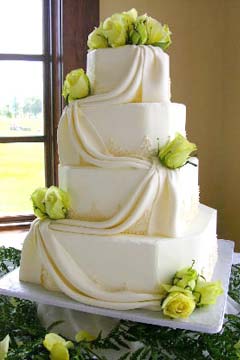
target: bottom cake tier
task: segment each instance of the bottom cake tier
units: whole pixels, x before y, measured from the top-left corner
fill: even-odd
[[[99,236],[78,233],[77,227],[71,226],[58,226],[58,222],[46,220],[33,223],[32,227],[24,243],[20,269],[20,280],[40,284],[50,290],[58,290],[78,301],[91,305],[117,309],[129,309],[145,307],[156,309],[160,298],[159,291],[161,283],[168,283],[177,270],[191,265],[195,261],[194,267],[209,281],[212,275],[217,258],[216,213],[217,211],[201,204],[199,214],[185,236],[180,238],[152,237],[136,235],[122,234],[111,236]]]

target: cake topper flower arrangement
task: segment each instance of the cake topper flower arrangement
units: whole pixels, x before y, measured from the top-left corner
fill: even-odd
[[[171,32],[167,24],[163,25],[160,22],[146,14],[139,16],[136,10],[134,8],[126,12],[116,13],[106,19],[88,35],[88,45],[89,49],[107,48],[112,47],[113,48],[130,44],[131,45],[150,45],[157,46],[165,50],[171,45]]]

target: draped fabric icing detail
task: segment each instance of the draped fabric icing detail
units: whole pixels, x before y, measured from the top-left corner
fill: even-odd
[[[153,206],[162,181],[159,174],[159,161],[150,160],[142,158],[122,156],[116,157],[111,155],[96,129],[84,114],[84,106],[90,106],[98,103],[119,104],[131,102],[141,85],[147,92],[147,84],[143,84],[145,77],[154,77],[154,71],[158,71],[157,52],[150,46],[138,46],[136,52],[137,52],[127,77],[125,77],[120,85],[110,93],[95,95],[71,102],[64,110],[62,117],[67,119],[72,141],[76,152],[87,163],[100,168],[118,168],[129,167],[147,170],[144,178],[138,185],[131,197],[118,213],[106,221],[84,221],[72,219],[65,219],[54,221],[49,220],[37,221],[33,224],[32,231],[36,240],[38,253],[44,266],[54,280],[61,291],[75,300],[91,305],[121,310],[148,307],[159,307],[160,295],[137,293],[123,290],[114,292],[106,291],[98,285],[86,275],[57,240],[57,232],[72,233],[106,235],[112,235],[127,231],[132,226]]]
[[[50,273],[58,288],[71,298],[89,305],[98,306],[120,310],[148,307],[158,308],[161,295],[144,293],[138,293],[127,290],[112,291],[108,291],[101,287],[95,282],[87,276],[75,262],[65,249],[59,243],[52,232],[53,231],[49,231],[49,220],[37,221],[35,224],[35,235],[37,239],[37,247],[38,253],[45,268]]]

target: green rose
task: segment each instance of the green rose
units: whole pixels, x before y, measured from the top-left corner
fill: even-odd
[[[210,282],[198,281],[193,293],[195,297],[197,305],[198,306],[208,305],[215,304],[218,296],[222,294],[223,294],[223,290],[222,286],[221,281]]]
[[[165,50],[171,43],[171,39],[170,37],[171,33],[167,25],[162,26],[162,24],[155,19],[151,17],[147,17],[146,22],[147,33],[148,35],[147,44],[161,47]]]
[[[116,14],[106,19],[103,24],[103,28],[104,34],[108,40],[108,44],[112,47],[117,47],[125,45],[127,40],[127,23],[126,23],[122,14]]]
[[[148,36],[145,21],[146,20],[139,18],[133,26],[132,30],[130,32],[130,37],[129,35],[130,41],[131,43],[136,45],[145,44],[147,41]]]
[[[196,282],[198,278],[198,274],[196,270],[191,267],[187,268],[185,268],[181,270],[176,272],[173,279],[173,284],[179,287],[186,289],[194,290],[195,286],[196,286]]]
[[[172,34],[168,26],[169,25],[164,24],[162,29],[163,33],[163,36],[160,42],[155,43],[154,46],[158,46],[165,50],[170,46],[172,42],[171,39],[171,34]]]
[[[90,82],[88,78],[83,69],[74,69],[76,70],[72,70],[69,74],[68,73],[64,82],[62,95],[63,95],[67,103],[77,99],[83,98],[89,95],[90,93]]]
[[[51,186],[47,191],[45,195],[45,201],[46,211],[50,219],[62,219],[66,217],[68,210],[70,206],[70,201],[68,193],[61,189],[55,186]]]
[[[0,342],[0,360],[5,360],[3,359],[7,358],[8,351],[9,347],[10,338],[9,335],[6,335],[4,339],[1,341]]]
[[[197,148],[195,144],[191,143],[184,137],[180,134],[177,134],[175,138],[160,149],[158,155],[160,160],[163,165],[171,169],[175,169],[180,167],[184,165],[187,161],[192,153],[193,152],[197,150]]]
[[[126,31],[126,32],[130,31],[134,23],[136,22],[137,18],[137,12],[134,8],[130,10],[129,11],[120,13],[116,13],[114,14],[110,17],[112,21],[116,22],[120,22],[124,27]]]
[[[137,19],[138,14],[136,9],[134,8],[132,8],[132,9],[126,12],[123,12],[122,15],[124,16],[126,23],[127,21],[128,26],[132,26],[130,25],[133,24]]]
[[[107,48],[108,46],[108,42],[104,34],[104,32],[101,25],[100,26],[99,28],[95,28],[89,35],[87,44],[90,49]]]
[[[38,188],[32,193],[31,198],[33,205],[34,214],[39,218],[42,220],[46,218],[47,216],[45,204],[45,195],[47,191],[47,188]]]
[[[43,342],[44,347],[50,352],[50,359],[53,360],[69,360],[69,354],[68,349],[73,348],[73,343],[70,341],[66,341],[65,339],[58,335],[54,333],[50,333],[45,336],[45,338]]]
[[[161,307],[163,311],[164,315],[177,319],[178,318],[186,318],[190,316],[194,310],[196,305],[194,299],[194,298],[191,292],[185,290],[184,292],[180,292],[174,291],[169,293],[169,294],[164,300],[161,306]]]

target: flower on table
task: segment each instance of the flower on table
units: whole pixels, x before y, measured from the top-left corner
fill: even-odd
[[[55,333],[48,333],[45,337],[43,341],[43,344],[46,349],[50,352],[50,360],[70,360],[70,356],[69,351],[70,350],[74,348],[74,343],[65,339],[59,335]],[[81,330],[76,334],[75,339],[77,343],[81,342],[82,341],[91,341],[95,339],[96,338],[86,331],[82,330]]]
[[[43,342],[44,347],[50,352],[50,359],[53,360],[70,360],[68,348],[69,349],[73,348],[73,343],[70,341],[66,341],[65,339],[58,335],[54,333],[50,333],[45,336],[45,338]]]

